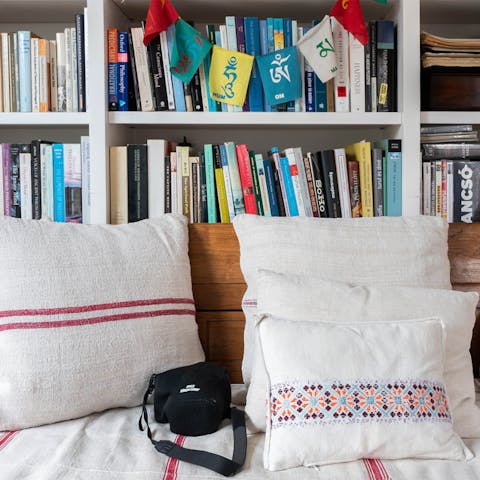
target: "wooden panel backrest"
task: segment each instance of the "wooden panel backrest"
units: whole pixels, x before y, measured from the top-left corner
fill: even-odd
[[[192,224],[190,228],[190,256],[194,296],[198,313],[197,318],[201,338],[208,359],[226,365],[229,370],[232,382],[241,382],[241,361],[243,354],[243,340],[244,318],[241,308],[241,300],[246,288],[239,264],[239,244],[232,226],[228,224]],[[449,231],[449,254],[451,265],[451,280],[455,289],[466,291],[476,291],[480,293],[480,224],[451,224]],[[471,351],[475,371],[478,377],[480,361],[480,321],[474,332]]]

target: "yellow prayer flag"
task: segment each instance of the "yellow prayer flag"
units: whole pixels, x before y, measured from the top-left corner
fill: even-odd
[[[254,57],[250,55],[238,52],[226,50],[214,44],[209,76],[209,81],[210,93],[213,99],[217,101],[233,105],[240,106],[244,104],[253,64]]]

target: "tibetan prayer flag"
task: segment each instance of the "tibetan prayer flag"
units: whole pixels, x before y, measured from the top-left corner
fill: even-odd
[[[170,0],[151,0],[147,16],[144,33],[144,44],[146,45],[163,31],[166,31],[170,25],[176,22],[180,17],[178,13],[170,2]]]
[[[359,0],[338,0],[331,10],[330,15],[336,18],[341,25],[348,31],[352,33],[355,38],[364,46],[368,40],[368,33],[366,29],[365,22],[360,5]]]
[[[234,51],[229,51],[214,44],[209,76],[210,94],[214,100],[228,104],[239,106],[243,106],[247,91],[254,59],[254,57],[250,55]]]
[[[170,72],[185,83],[189,83],[202,62],[210,50],[212,46],[196,29],[180,18],[175,25],[175,34],[172,52]]]
[[[337,70],[337,59],[335,51],[331,27],[330,18],[327,14],[321,22],[311,29],[297,42],[297,46],[321,81],[325,83],[330,79],[336,76]]]
[[[297,48],[294,46],[276,51],[264,56],[256,57],[259,72],[261,77],[265,95],[268,104],[274,105],[291,101],[301,97],[302,89],[300,67]]]

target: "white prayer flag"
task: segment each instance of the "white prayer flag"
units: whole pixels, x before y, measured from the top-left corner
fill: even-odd
[[[333,39],[329,16],[326,14],[322,21],[317,25],[311,29],[297,42],[297,46],[315,72],[322,82],[326,82],[335,76],[337,71],[337,64]]]

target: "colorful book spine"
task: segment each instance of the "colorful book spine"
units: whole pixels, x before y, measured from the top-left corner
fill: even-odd
[[[245,39],[246,53],[255,56],[259,56],[261,53],[260,38],[260,28],[259,19],[256,17],[244,17],[244,23]],[[248,92],[248,105],[250,111],[263,111],[264,107],[263,88],[260,76],[256,62],[254,62],[252,69]]]
[[[118,95],[118,111],[128,111],[128,91],[129,87],[128,76],[128,32],[118,32],[118,52],[117,56],[118,60],[118,89],[117,87]],[[79,98],[79,108],[81,105],[80,96]],[[78,110],[82,112],[86,110]]]
[[[91,222],[91,212],[93,191],[92,188],[92,183],[90,149],[90,141],[89,136],[81,136],[80,139],[81,150],[82,168],[82,222],[89,225]]]
[[[70,28],[71,36],[71,60],[72,74],[72,112],[78,112],[78,70],[77,51],[76,44],[77,46],[76,33],[76,27]]]
[[[297,211],[299,216],[307,216],[305,207],[303,191],[301,181],[299,175],[299,169],[296,158],[293,148],[287,148],[284,153],[289,163],[290,172],[290,176],[292,183],[294,191],[296,201]],[[283,174],[283,168],[282,170],[282,176]]]
[[[319,217],[317,201],[316,200],[315,191],[313,181],[311,166],[310,159],[308,155],[305,157],[303,159],[307,182],[310,199],[310,203],[311,205],[313,217]]]
[[[275,167],[274,172],[274,180],[277,175],[278,177],[278,182],[274,182],[280,186],[281,195],[276,195],[279,200],[279,211],[281,210],[280,199],[284,207],[286,216],[290,216],[289,206],[286,193],[285,181],[283,177],[278,147],[273,147],[269,152],[269,157],[272,161]]]
[[[235,210],[231,178],[225,145],[221,144],[219,147],[220,149],[220,153],[224,178],[225,188],[227,203],[228,210],[230,221],[232,221],[236,215]]]
[[[349,181],[350,192],[351,206],[351,214],[352,218],[357,218],[361,217],[361,204],[360,185],[359,166],[357,160],[347,160],[347,166]]]
[[[243,195],[244,199],[245,211],[248,214],[257,214],[257,208],[254,190],[252,173],[250,165],[250,160],[248,150],[246,144],[236,145],[236,151],[240,178],[242,186]]]
[[[264,160],[263,162],[267,189],[269,201],[271,216],[280,216],[275,185],[273,169],[271,162],[268,160]]]
[[[274,47],[274,51],[281,50],[285,47],[285,34],[284,29],[283,18],[273,18]],[[286,111],[286,104],[280,104],[278,105],[272,106],[272,111]]]
[[[110,28],[107,32],[108,65],[108,105],[109,111],[118,111],[118,37],[118,30],[114,28]]]
[[[31,87],[30,83],[31,79],[31,31],[18,31],[18,50],[20,93],[20,106],[21,112],[31,112],[32,105],[31,104]]]
[[[257,213],[262,216],[264,215],[264,211],[262,201],[259,179],[257,169],[256,167],[255,154],[253,151],[249,151],[249,156],[250,166],[253,183],[253,189],[256,203]]]
[[[50,111],[50,97],[48,63],[49,54],[48,53],[49,45],[49,41],[45,39],[39,39],[38,43],[39,69],[39,108],[40,112],[46,112]]]
[[[10,144],[10,174],[11,196],[11,201],[12,207],[11,212],[11,216],[15,218],[21,218],[21,194],[20,171],[20,161],[19,157],[20,153],[21,145],[17,144]]]
[[[29,144],[22,144],[20,150],[19,158],[20,174],[21,200],[21,218],[25,220],[32,220],[32,188],[31,155],[31,149]]]
[[[226,38],[227,42],[226,45],[228,50],[238,52],[236,25],[234,16],[226,16],[225,19]],[[242,111],[242,107],[237,106],[233,106],[233,111],[238,112]]]
[[[230,178],[233,200],[234,207],[235,211],[235,215],[237,215],[245,213],[245,207],[239,170],[235,144],[232,142],[226,142],[225,146]]]
[[[304,58],[304,72],[305,106],[306,112],[315,112],[315,78],[316,76],[313,70],[308,61]],[[308,33],[308,28],[303,28],[304,34]]]
[[[230,223],[230,220],[226,194],[224,177],[220,149],[218,145],[213,145],[213,151],[215,170],[216,189],[221,223]]]
[[[281,174],[285,186],[286,202],[288,204],[288,208],[289,216],[297,216],[299,215],[295,193],[291,175],[290,170],[289,160],[285,157],[281,156],[280,159]]]
[[[325,191],[323,178],[321,166],[321,162],[320,153],[314,153],[308,152],[307,157],[310,162],[311,169],[312,173],[312,178],[314,189],[317,206],[319,217],[324,218],[328,217],[328,213],[325,195]]]
[[[346,157],[344,148],[339,148],[334,150],[335,158],[335,164],[337,177],[338,191],[339,198],[341,210],[341,216],[344,218],[351,218],[350,198],[350,194],[348,182],[348,175],[346,161]]]
[[[372,148],[372,164],[373,186],[374,215],[375,216],[384,216],[384,210],[383,173],[384,153],[382,149],[378,148]]]
[[[235,20],[236,35],[237,43],[237,51],[242,53],[246,53],[246,43],[244,23],[244,18],[236,15]],[[249,100],[249,96],[247,91],[244,104],[242,108],[243,111],[250,111]]]
[[[402,216],[402,145],[400,139],[388,140],[387,172],[387,210],[389,216]]]
[[[216,223],[217,219],[216,212],[215,174],[215,170],[213,156],[213,150],[211,144],[204,144],[205,170],[206,183],[207,197],[208,223]]]
[[[267,20],[263,19],[259,21],[260,45],[260,55],[266,55],[269,51],[268,28]],[[266,112],[271,111],[271,106],[267,103],[265,95],[263,98],[263,110]],[[262,87],[262,93],[263,91],[263,85]],[[273,23],[271,27],[273,28]],[[273,36],[273,29],[272,33]]]
[[[362,217],[374,217],[373,198],[372,171],[371,152],[371,146],[370,142],[358,142],[345,148],[347,159],[357,160],[359,165],[360,190],[361,202],[361,207]]]
[[[272,216],[270,208],[269,198],[266,181],[265,174],[263,159],[262,154],[255,154],[254,156],[256,165],[256,169],[258,177],[259,185],[260,190],[264,216],[268,216],[268,217]]]
[[[32,219],[37,220],[41,220],[41,160],[40,155],[41,140],[33,140],[31,144],[31,196],[30,200],[32,211]]]
[[[63,144],[54,143],[52,147],[53,163],[53,187],[54,209],[54,221],[59,222],[65,222],[66,219],[65,214],[65,198],[64,175],[64,153]]]
[[[178,112],[186,112],[186,108],[184,92],[183,83],[179,78],[175,76],[170,74],[170,76],[172,83],[173,103],[174,109]],[[167,45],[169,60],[172,54],[174,42],[175,28],[172,24],[168,29],[166,34],[167,40]],[[171,105],[172,101],[169,101],[169,110]]]
[[[41,148],[41,158],[42,180],[42,219],[47,219],[54,222],[54,204],[53,159],[53,148],[52,144],[46,144],[42,143]]]
[[[10,144],[4,143],[2,145],[2,164],[3,170],[2,174],[3,188],[3,214],[6,216],[11,216],[12,212],[12,205],[11,182],[10,173],[11,169],[10,152]]]
[[[65,221],[71,223],[82,223],[82,182],[81,173],[82,169],[81,162],[81,151],[80,144],[64,144],[64,179],[65,213]]]
[[[66,84],[67,81],[66,76],[66,60],[65,37],[65,32],[58,32],[56,35],[57,59],[57,104],[58,112],[67,112]],[[30,98],[30,109],[31,107],[31,96]]]
[[[334,78],[335,92],[335,112],[350,112],[349,78],[349,54],[348,49],[349,45],[348,36],[348,31],[333,17],[331,17],[333,37],[337,62],[337,72]]]
[[[200,215],[199,222],[204,223],[208,223],[208,206],[207,189],[206,178],[205,159],[205,155],[202,153],[199,158],[199,171],[200,193]]]

